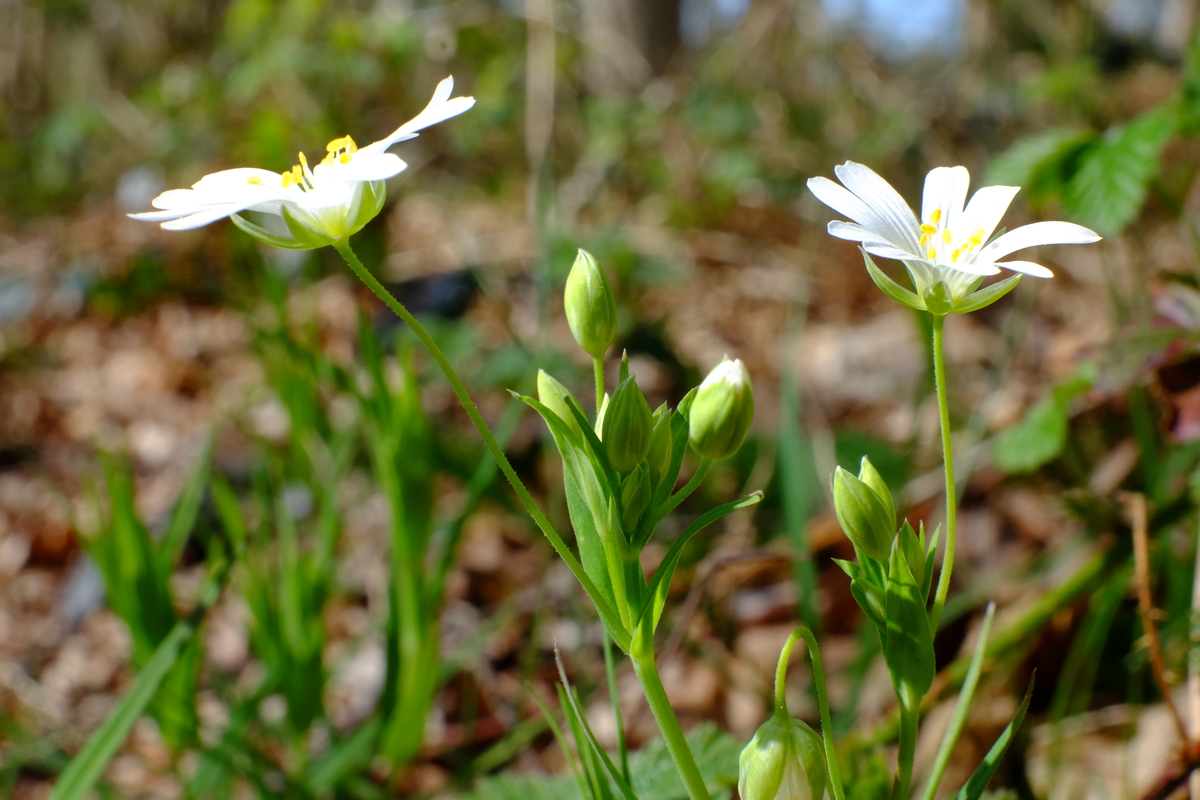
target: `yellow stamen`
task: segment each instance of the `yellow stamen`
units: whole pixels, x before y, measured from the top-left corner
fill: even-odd
[[[977,235],[972,235],[967,239],[971,246],[979,246],[982,242],[982,238]]]
[[[931,234],[936,233],[937,229],[933,224],[925,223],[920,226],[920,230],[927,234]]]
[[[338,158],[339,162],[343,164],[351,163],[350,162],[352,158],[351,153],[347,152],[341,154]]]
[[[936,224],[940,221],[942,214],[941,208],[937,208],[932,211],[930,215],[930,219],[932,223]]]
[[[335,156],[333,152],[330,152],[322,159],[321,164],[324,165],[332,164]]]
[[[978,228],[973,232],[973,236],[981,239],[985,236],[986,232],[983,228]]]
[[[927,258],[931,260],[936,259],[936,249],[932,247],[927,249]]]
[[[961,255],[961,249],[957,249],[952,252],[951,257],[952,263],[956,263]]]
[[[299,152],[298,157],[301,165],[305,168],[309,167],[308,166],[307,160],[303,152]]]
[[[942,229],[942,238],[944,243],[949,244],[953,241],[953,237],[949,229]]]
[[[247,184],[263,186],[263,182],[260,176],[252,176],[247,179]]]
[[[919,244],[923,247],[927,245],[929,240],[930,234],[926,232],[920,237]]]
[[[352,154],[358,151],[355,143],[351,137],[347,135],[332,141],[327,144],[327,152],[333,153],[339,150],[344,150],[348,153]]]

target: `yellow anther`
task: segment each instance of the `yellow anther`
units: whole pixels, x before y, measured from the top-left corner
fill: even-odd
[[[973,236],[982,239],[986,235],[986,231],[982,228],[978,228],[973,232]]]
[[[344,150],[348,153],[352,154],[357,152],[357,147],[352,138],[347,135],[332,141],[327,144],[327,152],[333,153],[339,150]]]
[[[927,258],[930,260],[934,260],[936,257],[936,248],[930,247],[927,251]]]
[[[931,234],[936,233],[937,229],[933,224],[925,223],[920,225],[920,230],[927,234]]]
[[[979,246],[982,242],[982,237],[977,235],[973,235],[968,238],[969,245],[974,246]]]
[[[248,184],[261,186],[263,183],[262,178],[256,175],[250,177],[246,179]]]
[[[957,249],[952,252],[951,257],[952,263],[956,263],[961,255],[961,249]]]
[[[303,152],[299,152],[298,157],[301,165],[305,168],[309,167],[308,166],[307,160]],[[299,169],[299,166],[295,168]]]
[[[291,170],[281,173],[281,184],[282,188],[289,188],[292,184],[293,180],[293,176]]]
[[[329,152],[322,160],[320,163],[324,165],[332,164],[335,156],[333,152]]]
[[[345,164],[350,163],[352,157],[349,151],[341,154],[338,158],[340,163]]]
[[[944,243],[949,244],[953,241],[953,237],[949,229],[942,229],[942,238]]]
[[[940,221],[942,214],[941,208],[937,208],[932,211],[930,215],[930,219],[932,223],[936,224]]]
[[[923,233],[920,238],[919,243],[922,247],[926,246],[928,243],[930,235],[929,233]]]

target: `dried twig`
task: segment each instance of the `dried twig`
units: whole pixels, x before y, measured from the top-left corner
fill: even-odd
[[[1153,620],[1154,611],[1152,603],[1148,549],[1148,516],[1145,496],[1137,493],[1124,493],[1121,499],[1130,517],[1133,536],[1135,563],[1135,579],[1138,591],[1139,611],[1145,631],[1152,674],[1163,698],[1164,703],[1170,712],[1184,747],[1190,747],[1191,738],[1182,716],[1174,702],[1169,684],[1166,679],[1166,671],[1157,630]]]

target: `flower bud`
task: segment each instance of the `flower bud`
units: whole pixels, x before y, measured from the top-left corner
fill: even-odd
[[[629,537],[636,531],[637,524],[650,502],[652,494],[649,472],[647,465],[643,463],[627,476],[622,484],[622,524],[624,530]]]
[[[653,423],[652,414],[645,398],[631,376],[618,385],[605,409],[601,437],[611,465],[618,472],[625,473],[634,469],[646,456],[649,449]]]
[[[655,413],[650,445],[647,458],[651,486],[657,487],[671,466],[673,450],[672,415],[665,403]]]
[[[606,276],[594,257],[581,249],[567,279],[564,292],[564,305],[569,326],[578,344],[595,358],[601,358],[616,336],[617,317],[615,297]]]
[[[754,397],[750,378],[742,361],[726,359],[711,371],[698,388],[689,413],[689,442],[700,456],[714,460],[727,458],[735,454],[741,446],[749,430],[754,415]]]
[[[839,466],[835,471],[833,492],[835,511],[842,529],[858,550],[865,555],[884,564],[888,562],[895,531],[894,512],[890,513],[874,489],[865,482]]]
[[[577,434],[581,433],[580,425],[569,407],[567,400],[571,395],[564,385],[543,370],[539,370],[537,380],[538,399],[545,406],[559,416],[570,429]]]
[[[806,724],[793,718],[786,711],[778,710],[760,727],[740,755],[738,791],[741,800],[822,800],[826,785],[826,769],[820,737]]]
[[[865,483],[877,494],[887,513],[888,527],[894,531],[897,525],[895,506],[890,489],[880,474],[869,460],[868,456],[863,456],[860,463],[859,479]]]

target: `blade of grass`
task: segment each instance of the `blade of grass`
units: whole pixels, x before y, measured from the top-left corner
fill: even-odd
[[[158,548],[162,566],[168,573],[178,561],[189,537],[193,532],[207,483],[211,465],[214,438],[211,432],[207,438],[201,454],[173,509],[168,526]]]
[[[202,593],[200,603],[189,616],[175,625],[140,672],[133,684],[63,772],[50,795],[48,800],[82,800],[89,793],[109,762],[124,742],[133,726],[153,699],[162,681],[196,632],[204,616],[219,597],[228,571],[228,563],[217,568]]]

